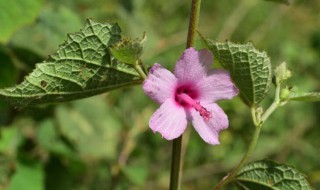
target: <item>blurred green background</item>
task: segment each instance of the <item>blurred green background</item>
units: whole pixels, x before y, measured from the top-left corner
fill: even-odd
[[[0,101],[0,189],[17,190],[51,190],[154,189],[168,189],[171,152],[171,142],[163,140],[159,134],[154,135],[148,128],[148,120],[158,106],[142,93],[141,86],[126,88],[90,98],[66,103],[27,108],[14,108]],[[78,31],[84,25],[86,17],[102,22],[118,22],[122,28],[124,36],[141,37],[143,32],[147,32],[148,39],[142,61],[149,66],[156,62],[172,69],[176,61],[185,48],[190,5],[191,1],[172,0],[168,1],[158,0],[46,0],[18,0],[10,1],[0,0],[0,88],[8,87],[20,82],[27,73],[31,72],[35,64],[45,59],[59,47],[66,39],[66,34]],[[227,39],[242,43],[251,41],[256,48],[267,51],[274,67],[285,60],[293,71],[293,76],[289,83],[303,91],[320,91],[320,1],[312,0],[295,0],[288,6],[260,0],[203,0],[199,25],[199,29],[204,36],[223,41]],[[290,103],[276,111],[265,124],[252,160],[267,158],[293,165],[302,172],[308,175],[308,180],[316,189],[320,189],[320,103]],[[229,116],[230,128],[222,132],[220,136],[221,146],[211,146],[203,142],[193,128],[189,127],[184,136],[184,173],[182,179],[182,189],[190,190],[211,188],[239,162],[247,147],[253,131],[250,110],[237,98],[231,101],[218,102]],[[268,97],[263,103],[264,107],[272,101],[272,89]],[[204,46],[197,40],[197,49]],[[224,189],[235,189],[231,184]]]

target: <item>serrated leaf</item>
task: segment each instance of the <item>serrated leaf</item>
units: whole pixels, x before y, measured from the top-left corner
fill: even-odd
[[[308,93],[294,93],[290,94],[289,99],[287,100],[292,101],[296,101],[311,102],[315,102],[320,101],[320,92],[310,92]]]
[[[129,65],[117,61],[109,52],[109,47],[120,40],[120,34],[121,30],[117,24],[101,24],[88,19],[84,28],[79,32],[69,35],[67,41],[61,45],[58,51],[42,63],[36,65],[36,69],[20,84],[15,87],[0,90],[0,98],[4,98],[8,101],[17,106],[24,106],[45,103],[50,103],[73,100],[83,98],[102,93],[121,87],[141,83],[142,80],[137,72]]]
[[[255,105],[262,101],[268,93],[271,82],[271,66],[269,58],[265,52],[261,52],[257,50],[253,47],[251,43],[243,44],[237,44],[230,42],[224,42],[224,43],[212,41],[212,40],[202,38],[208,47],[212,52],[214,56],[221,64],[225,69],[229,70],[230,73],[234,82],[240,91],[240,96],[245,103],[250,106]]]
[[[1,1],[0,2],[0,21],[1,25],[0,30],[0,43],[6,43],[10,38],[15,31],[24,26],[34,21],[39,13],[43,0],[13,0],[7,1],[3,0]]]
[[[263,190],[314,190],[310,185],[306,179],[306,176],[298,171],[292,166],[281,164],[268,160],[263,160],[261,161],[253,162],[248,164],[241,169],[238,174],[236,178],[237,183],[242,187],[247,190],[258,190],[256,189]]]
[[[269,1],[277,3],[289,5],[290,4],[289,0],[263,0],[265,1]]]

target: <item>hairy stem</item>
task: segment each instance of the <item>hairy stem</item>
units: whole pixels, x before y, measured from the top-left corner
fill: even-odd
[[[269,116],[279,107],[281,102],[280,99],[281,84],[279,83],[277,83],[275,87],[276,87],[275,90],[275,97],[273,103],[271,105],[265,112],[262,116],[261,119],[261,123],[264,123]]]
[[[181,169],[181,149],[182,135],[178,138],[173,140],[172,151],[171,176],[170,174],[170,190],[178,190],[180,187],[180,181],[181,175],[180,177]],[[200,14],[200,10],[201,0],[192,0],[191,11],[189,21],[188,33],[186,49],[187,48],[194,46],[195,36],[198,25],[199,16]]]
[[[273,103],[270,106],[263,114],[261,117],[261,113],[254,107],[251,108],[251,111],[253,122],[255,126],[255,130],[254,134],[247,151],[243,158],[234,170],[219,182],[213,189],[213,190],[217,190],[222,188],[225,185],[231,181],[232,181],[239,171],[248,160],[250,157],[256,145],[261,129],[262,126],[267,119],[275,110],[281,106],[280,93],[281,89],[281,85],[279,81],[277,81],[275,85],[275,95]]]
[[[188,35],[187,39],[187,43],[186,47],[188,48],[194,46],[195,35],[198,25],[199,18],[200,12],[200,10],[201,0],[192,0],[191,11],[189,21]]]
[[[182,135],[178,138],[173,140],[172,151],[172,162],[171,167],[170,186],[170,190],[178,190],[180,187],[180,176],[181,156],[181,149],[182,139]]]
[[[253,122],[255,126],[258,126],[260,122],[260,118],[259,120],[257,117],[256,107],[252,106],[254,107],[251,107],[251,114]]]

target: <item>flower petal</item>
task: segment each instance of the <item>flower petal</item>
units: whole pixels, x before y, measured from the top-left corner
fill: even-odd
[[[198,51],[193,48],[189,48],[184,51],[184,52],[179,60],[177,61],[174,72],[175,75],[181,83],[188,82],[197,81],[203,77],[205,77],[212,63],[213,59],[212,53],[209,51],[205,49]]]
[[[212,117],[210,120],[206,122],[200,115],[196,110],[191,110],[191,120],[194,127],[204,141],[210,144],[214,145],[219,144],[219,140],[218,139],[219,135],[219,131],[227,128],[229,124],[227,116],[224,112],[217,104],[213,103],[214,104],[208,104],[205,108],[212,113]]]
[[[149,122],[150,127],[153,131],[154,132],[159,132],[165,139],[170,140],[174,139],[178,137],[183,133],[186,128],[187,124],[187,119],[186,114],[183,108],[177,105],[172,99],[167,99],[160,107],[152,116]]]
[[[164,68],[159,64],[155,63],[151,68],[146,80],[143,83],[143,91],[148,95],[155,101],[159,103],[163,103],[166,99],[171,98],[174,96],[174,92],[177,82],[177,80],[175,76],[168,70]]]
[[[237,95],[239,92],[238,88],[235,86],[231,79],[229,72],[225,70],[219,69],[213,69],[209,71],[209,75],[197,83],[197,87],[196,88],[198,89],[200,98],[199,98],[201,102],[208,103],[214,102],[218,100],[225,99],[230,99]]]

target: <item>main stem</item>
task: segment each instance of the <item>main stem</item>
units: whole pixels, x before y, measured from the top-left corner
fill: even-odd
[[[180,170],[181,153],[182,135],[178,138],[173,140],[172,149],[172,157],[170,182],[170,190],[178,190],[180,187],[180,178],[181,168]]]
[[[180,182],[181,164],[181,153],[182,135],[178,138],[173,140],[172,151],[171,175],[170,178],[170,190],[179,190],[180,186]],[[194,46],[195,35],[197,30],[200,11],[201,0],[192,0],[191,11],[189,21],[188,33],[186,49],[187,48]]]
[[[201,0],[192,0],[191,11],[189,21],[188,35],[187,39],[187,43],[186,48],[188,48],[194,46],[195,35],[198,25],[199,18],[200,12],[200,10]]]

